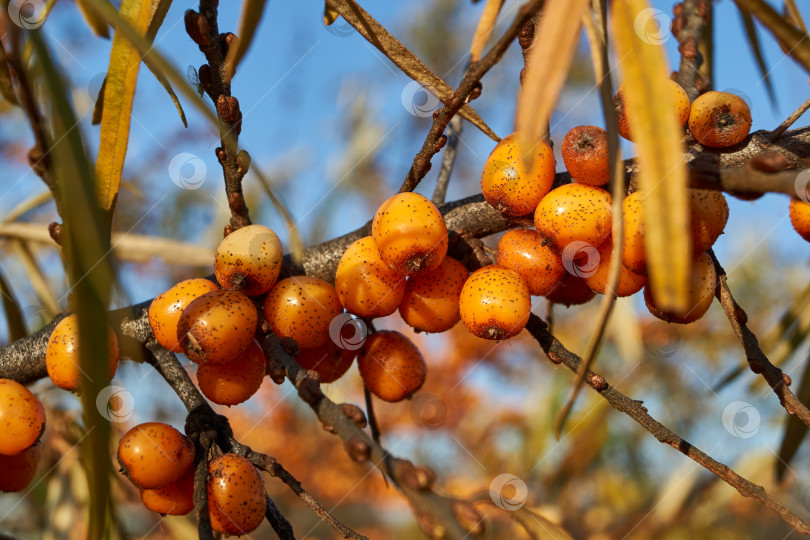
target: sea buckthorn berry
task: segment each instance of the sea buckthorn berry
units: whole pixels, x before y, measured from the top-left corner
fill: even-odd
[[[460,311],[462,320],[470,332],[481,338],[495,340],[507,339],[519,333],[528,321],[531,309],[531,299],[527,285],[516,271],[491,264],[474,272],[465,283],[460,296]]]
[[[526,284],[531,295],[536,296],[543,296],[553,289],[562,278],[565,271],[562,260],[549,246],[545,245],[542,238],[536,231],[528,229],[514,229],[506,232],[498,242],[496,259],[497,265],[513,270],[521,276]]]
[[[627,195],[623,201],[623,222],[622,264],[636,274],[646,275],[645,222],[643,204],[644,192],[637,191]]]
[[[177,326],[183,310],[196,298],[219,288],[216,284],[209,280],[201,278],[196,278],[179,282],[174,286],[154,299],[149,308],[148,314],[149,322],[156,340],[163,347],[173,352],[182,352],[177,336]]]
[[[225,364],[201,364],[197,372],[197,377],[200,390],[208,399],[217,404],[230,406],[244,402],[257,392],[263,381],[266,370],[266,362],[264,354],[259,344],[254,340],[246,349],[231,361]]]
[[[547,300],[553,303],[568,306],[584,304],[593,299],[596,293],[590,288],[584,278],[568,273],[566,273],[560,282],[551,292],[546,295]]]
[[[723,194],[719,191],[688,189],[688,195],[691,218],[692,242],[695,254],[702,253],[712,247],[722,233],[729,217],[729,207]]]
[[[178,323],[177,335],[181,348],[189,359],[200,364],[222,364],[231,361],[249,345],[253,339],[258,321],[258,312],[252,301],[244,294],[238,291],[216,290],[205,294],[192,301],[183,312]]]
[[[283,257],[282,245],[276,233],[269,228],[261,225],[249,225],[233,232],[223,239],[216,251],[214,267],[217,280],[223,288],[240,290],[249,296],[256,296],[267,292],[275,283],[280,273]]]
[[[378,331],[368,337],[358,355],[358,367],[364,383],[373,394],[386,402],[398,402],[408,397],[421,388],[426,378],[427,366],[419,350],[407,337],[396,331]]]
[[[459,297],[464,283],[469,276],[469,272],[463,264],[451,257],[446,257],[439,267],[425,274],[411,277],[407,281],[405,293],[399,311],[404,321],[418,332],[429,332],[434,333],[443,332],[453,327],[460,320],[459,305]]]
[[[207,486],[210,519],[213,530],[228,535],[243,535],[251,532],[259,526],[264,518],[266,509],[266,502],[264,486],[258,472],[248,460],[238,455],[229,453],[218,456],[209,462],[209,478]]]
[[[137,487],[144,489],[160,488],[176,481],[194,464],[195,450],[192,442],[172,426],[157,422],[149,422],[135,426],[122,436],[118,448],[118,460],[124,472]]]
[[[176,481],[161,488],[149,489],[141,489],[140,494],[141,500],[145,507],[150,510],[163,515],[186,515],[194,508],[193,497],[195,467],[189,467],[187,471]]]
[[[320,376],[322,383],[331,383],[337,380],[345,374],[351,366],[357,353],[357,350],[342,349],[329,338],[323,345],[313,348],[306,348],[300,349],[299,354],[295,358],[299,365],[305,369],[316,371]]]
[[[574,183],[555,188],[541,201],[536,210],[534,218],[536,228],[540,234],[551,241],[554,248],[561,253],[571,242],[584,242],[595,248],[602,244],[611,232],[611,195],[601,188]]]
[[[505,214],[513,216],[527,215],[534,211],[540,201],[551,189],[555,174],[555,161],[553,153],[547,142],[543,140],[527,142],[523,141],[518,133],[512,133],[501,140],[487,159],[482,173],[481,188],[484,197],[489,204]],[[530,170],[527,162],[529,155],[534,155]]]
[[[692,135],[701,145],[714,148],[723,148],[733,146],[744,140],[750,131],[752,122],[749,107],[742,98],[734,94],[723,92],[709,91],[695,99],[689,117],[689,128]]]
[[[360,317],[374,318],[386,316],[395,312],[401,303],[406,285],[404,276],[391,268],[382,260],[373,239],[369,236],[360,239],[351,244],[340,259],[336,273],[335,284],[340,301],[346,310]]]
[[[372,222],[372,236],[383,261],[400,274],[414,275],[435,269],[446,256],[448,245],[448,233],[444,218],[434,203],[417,193],[405,192],[393,196],[384,202],[377,211]]]
[[[30,447],[36,442],[44,430],[46,421],[45,409],[39,399],[24,386],[10,379],[0,379],[0,434],[0,454],[10,455],[17,454]]]
[[[578,126],[569,131],[563,139],[561,152],[565,166],[570,175],[578,182],[594,186],[601,186],[609,182],[609,166],[607,136],[604,130],[595,126]]]
[[[46,351],[46,367],[48,375],[56,386],[67,391],[75,391],[79,389],[82,373],[80,366],[79,334],[78,319],[75,314],[66,317],[60,321],[54,329],[49,339]],[[108,372],[108,381],[113,378],[117,370],[119,358],[118,340],[113,330],[107,326]]]
[[[330,322],[338,315],[342,313],[343,309],[335,289],[332,285],[318,278],[306,276],[297,276],[280,280],[267,295],[264,302],[264,315],[276,335],[294,339],[301,348],[310,348],[322,345],[329,337]]]
[[[611,240],[608,240],[598,248],[598,266],[594,269],[592,274],[584,277],[587,284],[593,291],[604,295],[607,289],[609,270],[613,254],[613,244]],[[630,296],[641,290],[647,284],[647,277],[640,275],[634,273],[623,265],[620,265],[619,279],[615,291],[617,297],[623,297]]]
[[[0,454],[0,491],[5,492],[19,492],[24,490],[28,486],[35,475],[36,471],[41,455],[41,443],[37,441],[34,445],[16,454],[10,455]]]
[[[680,313],[662,310],[656,306],[650,286],[645,287],[644,294],[645,302],[651,314],[658,318],[670,323],[688,324],[701,318],[709,308],[714,297],[717,280],[715,268],[711,258],[707,253],[703,253],[693,261],[689,281],[689,299],[687,311]]]
[[[690,103],[688,95],[680,85],[670,79],[666,79],[666,87],[671,96],[671,99],[675,106],[675,111],[677,116],[678,126],[684,126],[690,117]],[[629,119],[634,113],[626,108],[624,100],[624,85],[621,86],[614,98],[614,105],[617,115],[618,130],[620,135],[628,140],[633,141],[631,130],[631,120]]]
[[[810,242],[810,203],[795,199],[792,199],[789,206],[789,212],[791,223],[798,234],[807,241]]]

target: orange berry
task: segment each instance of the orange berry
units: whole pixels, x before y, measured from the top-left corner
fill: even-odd
[[[178,480],[160,488],[150,489],[141,489],[140,494],[141,500],[145,507],[150,510],[163,515],[187,515],[194,507],[193,499],[194,483],[194,477],[195,467],[190,467]]]
[[[148,422],[133,427],[119,440],[118,453],[118,460],[124,472],[137,487],[144,489],[160,488],[176,481],[193,465],[195,454],[194,446],[190,440],[172,426],[157,422]]]
[[[154,299],[149,308],[148,314],[149,322],[156,340],[160,345],[168,350],[178,353],[182,351],[177,338],[177,326],[183,310],[196,298],[219,288],[216,284],[209,280],[201,278],[196,278],[179,282],[174,286]]]
[[[565,270],[560,256],[544,243],[542,238],[536,231],[528,229],[514,229],[506,232],[498,242],[496,259],[497,265],[513,270],[519,274],[526,284],[531,295],[538,296],[545,295],[561,280]]]
[[[244,402],[257,392],[263,381],[266,370],[266,360],[260,345],[254,340],[246,349],[230,362],[221,365],[211,364],[203,364],[198,368],[197,377],[200,390],[208,399],[217,404],[230,406]]]
[[[723,148],[736,145],[746,138],[750,130],[752,122],[749,107],[742,98],[734,94],[723,92],[709,91],[695,99],[689,117],[689,128],[692,135],[701,145],[714,148]]]
[[[623,225],[622,264],[636,274],[646,275],[645,224],[643,205],[643,194],[640,190],[627,195],[623,201]]]
[[[417,193],[405,192],[393,196],[384,202],[377,211],[372,222],[372,236],[383,261],[400,274],[411,275],[427,272],[436,268],[446,256],[448,245],[448,233],[444,218],[434,203]]]
[[[17,454],[9,455],[0,454],[0,491],[5,492],[19,492],[24,490],[30,483],[35,475],[37,467],[41,457],[41,442],[36,442],[35,444]]]
[[[209,462],[209,478],[207,486],[210,519],[213,530],[228,535],[243,535],[251,532],[259,526],[264,518],[266,509],[266,495],[260,474],[247,459],[231,453],[219,455]]]
[[[662,310],[655,305],[650,286],[645,287],[644,294],[645,302],[651,314],[658,318],[670,323],[688,324],[701,318],[709,308],[714,297],[717,279],[714,265],[708,253],[703,253],[693,262],[689,280],[689,301],[687,310],[683,313]]]
[[[368,236],[360,239],[351,244],[340,259],[336,273],[335,286],[341,303],[347,311],[360,317],[375,318],[389,315],[396,311],[402,300],[406,285],[404,276],[389,267],[382,259],[372,237]]]
[[[407,338],[399,332],[391,331],[378,331],[368,337],[358,355],[358,368],[365,384],[374,395],[387,402],[398,402],[410,396],[422,386],[426,377],[427,366],[418,348]]]
[[[584,242],[594,247],[601,245],[611,232],[611,195],[601,188],[576,183],[572,183],[555,188],[541,201],[536,210],[534,218],[536,228],[541,235],[551,240],[554,248],[561,252],[573,242]]]
[[[519,140],[519,133],[512,133],[501,140],[487,159],[482,173],[481,186],[483,196],[490,205],[507,215],[517,216],[529,214],[534,211],[540,201],[550,191],[555,175],[555,160],[552,150],[546,141],[540,140],[531,145]],[[530,170],[526,159],[531,154],[535,154]]]
[[[691,218],[692,240],[695,255],[710,249],[722,233],[729,217],[729,207],[723,194],[718,191],[689,189],[688,194]]]
[[[585,304],[595,296],[595,292],[589,287],[584,278],[568,273],[566,273],[560,283],[545,297],[552,303],[568,306]]]
[[[217,290],[205,294],[192,301],[183,312],[178,323],[177,335],[181,348],[189,359],[197,363],[223,364],[232,360],[250,344],[254,337],[258,321],[258,312],[252,301],[244,294],[238,291],[226,290]]]
[[[588,286],[593,291],[604,295],[607,289],[609,269],[611,263],[613,252],[613,243],[609,239],[598,248],[598,265],[589,276],[583,276]],[[616,297],[622,297],[631,296],[642,289],[647,284],[647,277],[633,273],[623,265],[620,265],[619,281],[616,287]]]
[[[479,337],[486,339],[498,340],[507,339],[519,333],[527,323],[531,309],[531,299],[527,285],[516,271],[506,268],[490,265],[473,272],[465,283],[460,296],[460,309],[461,319],[470,332]]]
[[[36,442],[45,429],[46,418],[44,407],[37,397],[24,386],[10,379],[0,379],[0,434],[0,454],[11,455],[17,454],[30,447]]]
[[[317,372],[320,376],[322,383],[331,383],[337,380],[345,374],[351,366],[357,353],[356,350],[343,349],[329,339],[323,345],[313,348],[306,348],[300,349],[299,353],[295,358],[299,365],[305,369]]]
[[[789,212],[791,223],[798,234],[807,241],[810,242],[810,203],[795,199],[792,199],[789,206]]]
[[[335,289],[332,285],[320,279],[307,276],[298,276],[280,280],[267,295],[264,302],[264,315],[276,335],[294,339],[301,348],[309,348],[321,345],[329,338],[329,327],[333,318],[342,313],[343,309]]]
[[[678,126],[684,126],[690,117],[690,104],[688,96],[684,89],[677,83],[670,79],[666,79],[666,84],[667,90],[671,95],[671,99],[674,103],[677,116]],[[614,97],[614,105],[617,115],[618,130],[620,135],[626,139],[632,141],[631,130],[631,122],[628,116],[632,116],[633,112],[627,110],[624,103],[624,85],[622,85],[617,93]]]
[[[399,311],[404,321],[418,332],[429,332],[434,333],[443,332],[453,327],[460,320],[459,307],[459,297],[464,283],[469,276],[469,272],[463,264],[451,257],[446,257],[439,267],[428,273],[410,277],[407,282],[404,296]]]
[[[571,176],[578,182],[594,186],[601,186],[609,182],[609,165],[607,139],[605,130],[595,126],[578,126],[569,131],[563,139],[561,152],[565,166]]]
[[[60,321],[54,329],[49,339],[46,351],[46,367],[48,375],[56,386],[67,391],[75,391],[79,389],[82,376],[80,365],[79,336],[78,317],[74,314],[66,317]],[[108,343],[108,381],[113,378],[117,370],[119,358],[119,352],[117,336],[111,328],[107,327]]]
[[[240,290],[249,296],[256,296],[267,292],[274,284],[279,276],[283,259],[283,252],[281,243],[275,232],[269,228],[261,225],[249,225],[236,230],[223,239],[216,251],[214,267],[217,280],[223,288]]]

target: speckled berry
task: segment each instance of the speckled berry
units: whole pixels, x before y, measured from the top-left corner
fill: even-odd
[[[718,191],[690,189],[688,191],[693,249],[696,254],[702,253],[712,247],[722,233],[729,217],[729,207],[723,194]]]
[[[609,182],[609,165],[607,139],[606,131],[596,126],[577,126],[569,131],[563,139],[561,151],[565,166],[570,175],[579,183],[595,186],[601,186]]]
[[[434,333],[443,332],[453,327],[460,320],[459,305],[459,297],[464,283],[469,275],[469,271],[457,260],[451,257],[446,257],[439,267],[428,273],[411,277],[407,281],[405,293],[399,309],[400,314],[405,322],[417,331]]]
[[[69,315],[59,322],[51,334],[46,351],[46,367],[49,377],[57,387],[69,391],[78,391],[83,373],[80,366],[79,334],[78,319],[76,315]],[[117,370],[119,358],[118,341],[116,335],[111,328],[107,327],[108,371],[108,381],[113,378]]]
[[[805,240],[810,242],[810,203],[795,199],[792,199],[789,206],[789,214],[792,225],[797,233]]]
[[[318,347],[301,349],[295,358],[299,365],[305,369],[315,371],[320,375],[322,383],[331,383],[337,380],[345,374],[350,368],[357,353],[357,350],[343,349],[329,339],[322,345]]]
[[[260,225],[250,225],[231,232],[219,245],[216,252],[214,269],[217,280],[223,288],[240,290],[249,296],[256,296],[267,292],[275,283],[279,275],[283,259],[282,245],[276,233],[267,227]]]
[[[224,364],[204,364],[199,367],[197,373],[198,384],[202,393],[211,401],[218,404],[231,406],[244,402],[257,392],[262,383],[266,370],[266,362],[264,354],[259,344],[254,340],[245,350],[228,363]]]
[[[421,195],[410,192],[404,192],[393,196],[384,202],[377,211],[372,221],[372,237],[382,260],[398,273],[408,275],[414,275],[427,272],[436,268],[446,256],[448,245],[448,233],[444,219],[435,204]]]
[[[404,275],[392,269],[382,260],[373,239],[369,236],[357,240],[347,248],[339,262],[335,279],[335,286],[341,303],[347,311],[360,317],[375,318],[390,315],[398,309],[404,294],[406,282]]]
[[[702,318],[709,308],[713,300],[717,282],[717,277],[713,262],[707,253],[703,253],[693,261],[689,280],[688,303],[686,310],[682,312],[677,312],[670,310],[663,310],[656,305],[650,286],[644,288],[644,297],[647,307],[652,315],[667,322],[683,324],[687,324]]]
[[[526,215],[533,212],[541,200],[551,189],[555,175],[555,159],[550,146],[543,140],[526,143],[518,133],[511,133],[499,142],[488,158],[482,171],[481,187],[484,198],[492,206],[507,215],[516,216]],[[527,156],[534,156],[530,168]]]
[[[187,515],[194,507],[193,499],[194,477],[195,467],[189,467],[187,471],[177,480],[161,488],[149,489],[141,489],[140,494],[141,500],[145,507],[150,510],[163,515]]]
[[[329,339],[329,329],[332,319],[344,311],[335,289],[332,285],[318,278],[306,276],[296,276],[279,281],[267,295],[264,302],[264,315],[276,336],[294,339],[301,348],[317,347]]]
[[[0,454],[11,455],[17,454],[30,447],[36,442],[44,430],[46,421],[45,409],[39,399],[24,386],[10,379],[0,379],[0,435]]]
[[[670,95],[670,99],[674,106],[677,120],[679,126],[684,126],[690,117],[690,102],[687,94],[683,88],[677,83],[669,79],[665,79],[665,85]],[[626,108],[624,98],[624,86],[622,86],[614,97],[614,105],[617,115],[618,130],[620,135],[628,140],[633,140],[631,133],[633,111]]]
[[[460,312],[463,323],[472,334],[485,339],[500,340],[509,338],[519,333],[525,326],[528,321],[531,309],[531,299],[527,285],[516,271],[491,264],[473,272],[465,283],[460,296]]]
[[[627,195],[623,201],[623,227],[622,264],[634,273],[641,275],[646,275],[645,221],[643,204],[644,192],[637,191]]]
[[[561,252],[573,242],[583,242],[596,248],[603,243],[611,232],[611,195],[601,188],[574,183],[555,188],[541,201],[536,210],[534,218],[536,229],[542,236],[550,240],[554,249]]]
[[[179,282],[174,286],[154,299],[150,305],[148,313],[149,322],[156,340],[163,347],[173,352],[182,352],[177,337],[177,326],[183,310],[196,298],[219,288],[216,284],[209,280],[201,278],[196,278]]]
[[[609,239],[598,248],[598,264],[594,269],[592,274],[583,277],[592,291],[602,294],[606,293],[608,282],[609,269],[613,255],[613,242]],[[647,281],[646,276],[639,275],[634,273],[623,265],[620,264],[619,279],[615,292],[617,297],[625,297],[630,296],[641,290],[646,285]]]
[[[137,487],[144,489],[153,489],[163,487],[178,480],[193,465],[195,454],[194,444],[171,425],[157,422],[149,422],[135,426],[122,436],[118,448],[118,460],[124,472]]]
[[[190,303],[183,312],[178,323],[177,336],[182,350],[190,360],[200,364],[222,364],[231,361],[247,347],[253,340],[258,321],[258,312],[252,301],[244,294],[238,291],[218,290],[202,295]]]
[[[247,459],[235,454],[228,453],[216,457],[209,462],[209,478],[207,486],[210,519],[213,530],[228,535],[240,536],[251,532],[259,526],[264,518],[266,509],[266,495],[260,474]]]
[[[562,279],[546,297],[549,302],[566,306],[580,305],[588,302],[593,299],[596,293],[590,288],[584,278],[575,275],[567,272]]]
[[[709,91],[694,100],[689,118],[689,128],[692,135],[701,145],[714,148],[723,148],[733,146],[743,141],[748,134],[752,123],[750,109],[742,98],[734,94],[723,92]]]
[[[522,277],[528,288],[531,295],[542,296],[548,293],[562,278],[565,270],[561,257],[545,244],[542,238],[536,231],[529,229],[515,229],[505,232],[498,243],[496,261],[498,265],[515,271]]]
[[[30,483],[35,476],[37,467],[41,457],[41,443],[37,441],[34,445],[16,454],[10,455],[0,454],[0,491],[5,492],[19,492],[24,490]]]
[[[374,395],[385,401],[398,402],[410,396],[422,386],[425,380],[427,369],[424,359],[416,346],[401,333],[393,331],[378,331],[368,337],[358,355],[358,368],[365,384]]]

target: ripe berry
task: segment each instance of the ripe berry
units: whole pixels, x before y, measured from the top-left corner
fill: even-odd
[[[491,265],[482,268],[474,272],[465,283],[460,296],[460,311],[462,320],[470,332],[481,338],[495,340],[507,339],[519,333],[527,323],[531,308],[530,294],[526,284],[517,272],[503,267]]]
[[[0,379],[0,434],[0,454],[10,455],[17,454],[30,447],[37,441],[45,428],[46,419],[44,407],[37,397],[24,386],[10,379]]]
[[[151,304],[148,312],[149,322],[156,340],[161,346],[173,352],[182,352],[177,337],[177,326],[183,310],[195,299],[211,291],[218,290],[218,286],[210,280],[199,278],[195,278],[179,282],[174,286],[154,299]]]
[[[28,486],[35,475],[36,471],[41,455],[41,443],[37,441],[34,445],[16,454],[10,455],[0,454],[0,492],[19,492],[24,490]]]
[[[195,450],[192,442],[172,426],[157,422],[148,422],[133,427],[121,438],[118,448],[118,460],[124,472],[137,487],[144,489],[160,488],[176,481],[194,464]]]
[[[228,535],[243,535],[251,532],[259,526],[264,518],[266,509],[265,491],[260,475],[247,459],[231,453],[219,455],[209,462],[209,478],[207,486],[210,520],[213,530]]]
[[[149,489],[141,489],[140,494],[141,500],[145,507],[150,510],[163,515],[186,515],[194,508],[193,497],[195,467],[189,467],[187,471],[176,481],[161,488]]]
[[[807,241],[810,242],[810,203],[795,199],[792,199],[789,206],[789,212],[791,223],[798,234]]]
[[[685,125],[690,116],[690,104],[688,96],[682,87],[674,81],[666,78],[666,86],[671,98],[675,105],[675,110],[679,127]],[[618,130],[620,135],[626,139],[632,141],[631,130],[631,122],[628,116],[634,115],[633,111],[629,111],[625,106],[624,99],[624,86],[622,85],[614,98],[614,105],[617,115]]]
[[[56,325],[49,339],[46,351],[46,367],[48,375],[56,386],[67,391],[75,391],[79,389],[82,373],[80,366],[79,335],[78,317],[74,314],[66,317]],[[117,337],[111,328],[107,327],[108,343],[108,380],[112,379],[118,369],[119,353]]]
[[[351,366],[357,353],[356,350],[343,349],[329,339],[322,345],[318,347],[300,349],[299,354],[295,358],[299,365],[305,369],[316,371],[320,376],[322,383],[331,383],[337,380],[345,374]]]
[[[701,318],[709,308],[714,297],[717,280],[713,262],[707,253],[703,253],[693,261],[689,281],[689,300],[687,310],[682,313],[661,310],[655,304],[649,284],[644,291],[644,299],[649,310],[652,315],[667,322],[685,324],[693,322]]]
[[[553,247],[561,253],[571,242],[584,242],[595,248],[602,244],[611,232],[611,195],[601,188],[574,183],[555,188],[541,201],[536,210],[534,218],[536,228],[541,235],[552,241]]]
[[[418,332],[430,332],[434,333],[443,332],[453,327],[460,320],[459,307],[459,296],[464,283],[469,276],[469,272],[462,263],[451,257],[446,257],[439,267],[428,273],[410,277],[407,282],[404,296],[399,311],[404,321]]]
[[[588,285],[584,278],[568,273],[566,273],[560,282],[551,292],[546,295],[547,301],[557,304],[568,306],[584,304],[594,298],[595,293]]]
[[[599,258],[598,265],[590,276],[583,276],[588,286],[593,291],[604,295],[607,290],[609,269],[613,254],[613,245],[610,239],[597,249]],[[634,273],[622,265],[620,266],[619,280],[616,287],[616,297],[622,297],[631,296],[642,289],[647,284],[647,277],[640,275]]]
[[[637,191],[627,195],[623,201],[623,219],[624,223],[623,232],[622,257],[622,264],[636,274],[646,275],[645,224],[643,205],[644,192]]]
[[[498,242],[496,261],[498,265],[515,271],[521,276],[526,284],[531,295],[536,296],[542,296],[548,293],[562,278],[565,271],[561,257],[545,244],[540,236],[536,231],[528,229],[514,229],[506,232]]]
[[[262,225],[250,225],[236,230],[223,239],[217,248],[214,267],[217,280],[223,288],[240,290],[249,296],[256,296],[267,292],[276,281],[280,273],[283,257],[281,242],[274,231]]]
[[[310,348],[322,345],[329,337],[329,327],[332,319],[344,311],[335,289],[332,285],[320,279],[307,276],[296,276],[279,281],[267,295],[264,302],[264,315],[276,335],[294,339],[301,348]]]
[[[444,219],[438,209],[431,201],[416,193],[406,192],[395,195],[384,202],[377,211],[372,222],[372,236],[383,261],[400,274],[415,275],[435,269],[445,257],[448,246],[448,234]]]
[[[254,340],[245,350],[228,363],[219,365],[213,364],[203,364],[198,368],[197,375],[198,383],[201,391],[208,399],[217,404],[230,406],[244,402],[252,396],[260,387],[266,372],[266,362],[264,354],[259,344]]]
[[[396,311],[402,300],[405,289],[405,279],[403,275],[390,268],[381,258],[373,239],[369,236],[359,239],[349,246],[341,258],[336,272],[335,285],[341,303],[346,310],[360,317],[375,318],[389,315]]]
[[[231,361],[249,345],[253,339],[258,321],[258,312],[252,301],[244,294],[238,291],[216,290],[205,294],[192,301],[183,312],[178,323],[177,335],[181,348],[189,359],[197,363],[223,364]]]
[[[750,131],[752,122],[749,107],[742,98],[734,94],[723,92],[709,91],[695,99],[689,117],[689,128],[692,135],[701,145],[714,148],[723,148],[733,146],[744,140]]]
[[[594,186],[601,186],[609,182],[609,166],[607,140],[606,132],[601,128],[594,126],[578,126],[569,131],[563,140],[561,152],[565,166],[570,175],[578,182]]]
[[[729,210],[727,202],[723,194],[718,191],[689,189],[688,193],[691,218],[692,240],[695,255],[710,249],[722,233],[729,217]]]
[[[520,140],[518,133],[512,133],[501,140],[487,159],[482,174],[481,187],[483,195],[487,202],[498,210],[508,215],[517,216],[529,214],[534,211],[540,201],[550,191],[555,175],[555,159],[550,146],[543,140],[527,143]],[[533,161],[530,170],[526,158],[533,153]]]
[[[422,386],[425,380],[427,368],[424,359],[416,346],[401,333],[393,331],[378,331],[368,337],[358,355],[358,368],[365,384],[374,395],[387,402],[398,402],[410,396]]]

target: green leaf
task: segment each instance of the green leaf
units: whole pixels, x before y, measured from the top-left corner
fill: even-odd
[[[27,336],[28,332],[20,306],[13,294],[13,291],[1,271],[0,273],[0,294],[2,294],[2,300],[7,322],[9,337],[9,343]]]
[[[238,31],[237,35],[238,39],[235,47],[231,47],[228,52],[225,62],[225,77],[228,81],[232,78],[239,63],[251,44],[257,27],[261,19],[266,4],[266,0],[243,0]]]
[[[763,55],[758,35],[753,18],[749,13],[740,11],[741,18],[746,35],[748,43],[755,60],[766,89],[772,107],[776,108],[777,104],[777,99],[769,73],[770,71],[767,66]]]

